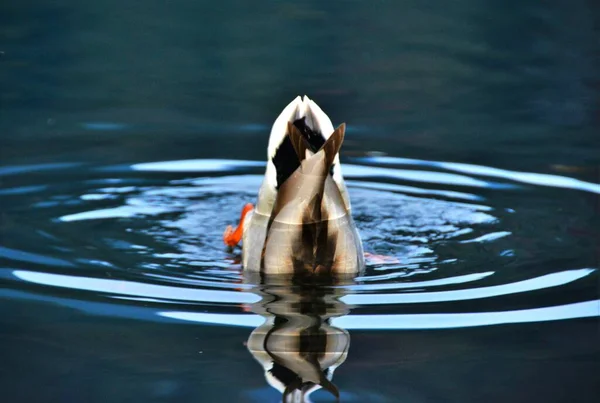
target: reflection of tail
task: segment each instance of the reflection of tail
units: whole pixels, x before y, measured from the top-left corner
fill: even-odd
[[[284,402],[291,401],[301,397],[303,399],[318,388],[323,388],[339,398],[339,390],[331,381],[335,368],[342,364],[346,359],[350,340],[349,335],[345,330],[334,327],[325,322],[315,321],[316,317],[306,317],[294,318],[288,315],[285,319],[278,315],[253,331],[248,340],[247,347],[258,362],[263,366],[268,383],[283,394]]]
[[[263,297],[261,301],[252,305],[251,310],[265,317],[267,321],[251,333],[247,345],[248,349],[257,361],[263,366],[267,382],[282,393],[283,402],[294,402],[303,401],[315,390],[323,388],[339,399],[340,394],[338,388],[331,381],[335,369],[345,361],[348,353],[350,337],[347,331],[330,325],[330,318],[348,314],[348,307],[339,300],[341,288],[314,285],[299,285],[290,280],[267,286],[263,284],[253,291]]]
[[[283,393],[283,402],[294,401],[295,394],[300,394],[301,401],[304,401],[305,392],[315,390],[311,385],[319,386],[333,394],[339,402],[339,390],[327,377],[328,369],[322,370],[320,364],[314,355],[307,358],[306,362],[311,366],[311,369],[315,371],[316,379],[307,382],[298,375],[289,385],[287,385]]]
[[[303,389],[303,382],[298,376],[294,381],[287,386],[284,391],[282,401],[283,403],[297,401],[303,402],[305,397],[305,393]],[[318,385],[325,389],[331,393],[336,397],[336,401],[339,401],[339,391],[337,387],[331,382],[322,374],[321,380]],[[297,396],[300,399],[295,399],[297,394],[299,391],[299,396]]]

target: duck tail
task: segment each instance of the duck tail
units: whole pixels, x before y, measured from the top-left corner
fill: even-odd
[[[321,150],[325,152],[326,172],[329,172],[341,148],[344,139],[346,126],[345,123],[343,123],[335,129],[333,133],[326,141]]]
[[[291,143],[293,147],[300,162],[313,155],[313,154],[307,141],[301,133],[299,129],[292,123],[288,122],[287,132]]]
[[[305,173],[327,175],[331,169],[336,157],[338,154],[344,139],[346,125],[343,123],[335,129],[331,136],[325,142],[321,148],[315,154],[311,151],[310,146],[298,128],[291,123],[288,123],[288,135],[298,158],[301,163],[302,168]]]

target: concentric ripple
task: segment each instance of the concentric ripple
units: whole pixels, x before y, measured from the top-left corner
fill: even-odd
[[[580,213],[589,210],[600,185],[562,176],[517,172],[465,164],[382,157],[359,158],[343,166],[353,204],[352,211],[369,255],[366,273],[351,283],[335,286],[340,301],[349,307],[350,314],[333,319],[336,326],[349,329],[433,329],[572,319],[600,316],[600,302],[597,295],[598,270],[594,243],[600,227],[593,217]],[[265,320],[247,308],[261,299],[241,273],[239,250],[227,251],[220,238],[226,225],[235,223],[242,205],[255,199],[264,168],[263,162],[232,160],[193,160],[139,163],[128,166],[92,166],[74,163],[0,167],[3,184],[0,194],[3,210],[3,233],[11,233],[0,246],[1,280],[4,286],[0,297],[50,301],[84,310],[92,314],[256,327]]]

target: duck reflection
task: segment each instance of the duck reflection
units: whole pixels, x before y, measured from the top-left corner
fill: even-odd
[[[339,400],[339,390],[332,382],[334,370],[346,360],[350,343],[350,335],[346,330],[330,325],[331,318],[347,315],[350,307],[339,300],[346,293],[344,285],[350,284],[354,280],[339,277],[307,275],[271,275],[247,274],[245,280],[256,285],[252,291],[262,297],[261,301],[250,305],[250,310],[266,319],[265,323],[254,330],[249,337],[247,347],[256,360],[263,366],[267,382],[283,394],[282,402],[297,402],[308,401],[308,395],[320,388],[326,389]]]

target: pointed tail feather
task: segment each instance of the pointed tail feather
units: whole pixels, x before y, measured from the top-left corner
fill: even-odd
[[[326,141],[321,150],[325,152],[326,170],[328,172],[335,159],[336,155],[338,154],[344,139],[346,126],[343,122],[333,133]]]
[[[299,130],[292,123],[288,123],[288,135],[302,167],[303,172],[309,174],[326,176],[329,172],[338,154],[344,139],[346,124],[342,123],[331,135],[322,146],[317,153],[313,154],[307,141]]]
[[[309,153],[309,157],[313,154],[308,143],[297,127],[292,123],[288,122],[287,132],[293,147],[298,157],[298,160],[301,162],[307,158],[307,150]]]

